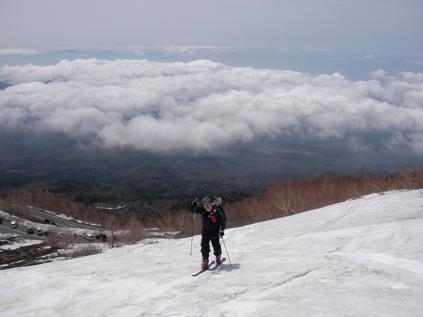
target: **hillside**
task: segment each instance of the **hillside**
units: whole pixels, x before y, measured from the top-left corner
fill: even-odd
[[[224,316],[423,316],[423,230],[423,190],[416,190],[372,195],[292,216],[227,230],[225,239],[233,264],[225,263],[220,271],[206,272],[197,277],[190,276],[198,269],[200,236],[194,238],[194,255],[189,257],[190,239],[168,240],[149,244],[145,243],[110,250],[105,253],[71,260],[54,262],[43,265],[0,271],[0,309],[3,316]]]

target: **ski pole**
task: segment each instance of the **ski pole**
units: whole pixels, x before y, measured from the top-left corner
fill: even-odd
[[[229,254],[227,250],[225,242],[223,236],[222,237],[221,236],[222,240],[226,253],[227,254],[230,265],[232,265]]]
[[[195,214],[194,212],[192,219],[193,219],[192,230],[191,241],[190,256],[192,256],[193,242],[194,231],[195,223],[194,218],[195,220]]]

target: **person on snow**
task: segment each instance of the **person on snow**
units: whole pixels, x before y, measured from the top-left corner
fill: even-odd
[[[202,215],[202,230],[201,249],[202,259],[201,268],[205,270],[208,269],[209,265],[210,241],[214,252],[216,265],[220,265],[222,262],[221,256],[222,252],[220,242],[220,237],[223,237],[226,224],[226,216],[221,204],[221,199],[217,198],[213,204],[212,200],[208,197],[204,197],[199,203],[196,198],[192,203],[191,208],[191,212]]]

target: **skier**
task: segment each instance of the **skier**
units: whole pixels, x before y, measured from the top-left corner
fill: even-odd
[[[191,212],[201,214],[202,218],[202,232],[201,247],[202,261],[201,266],[202,270],[208,270],[209,265],[210,241],[212,245],[214,253],[216,265],[219,265],[223,262],[221,257],[222,251],[219,239],[224,236],[224,231],[226,224],[226,216],[221,204],[221,199],[217,197],[213,203],[210,197],[204,197],[199,204],[196,198],[192,203],[191,208]]]

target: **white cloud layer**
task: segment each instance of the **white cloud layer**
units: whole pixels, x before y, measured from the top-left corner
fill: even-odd
[[[174,54],[181,55],[191,55],[209,53],[218,53],[233,52],[237,49],[227,46],[219,46],[197,45],[179,45],[175,46],[169,45],[164,46],[127,46],[109,47],[95,48],[92,50],[107,51],[111,51],[121,53],[129,53],[139,55],[143,55],[149,53],[157,53],[170,55]]]
[[[239,142],[249,142],[265,136],[279,137],[290,136],[314,139],[328,140],[349,136],[357,144],[361,136],[374,133],[390,135],[390,139],[380,140],[390,149],[406,147],[417,153],[423,153],[423,73],[403,73],[393,76],[381,71],[373,72],[369,81],[349,81],[340,74],[313,76],[299,72],[226,66],[206,60],[199,60],[187,63],[159,63],[142,60],[121,60],[111,61],[91,59],[85,60],[63,61],[51,66],[5,66],[0,69],[0,81],[11,86],[0,91],[0,125],[19,128],[23,126],[42,130],[63,132],[75,138],[94,138],[106,147],[125,146],[157,152],[167,152],[177,150],[209,150]]]
[[[35,49],[28,49],[10,48],[0,48],[0,56],[4,56],[23,55],[39,55],[40,53],[40,51]]]

